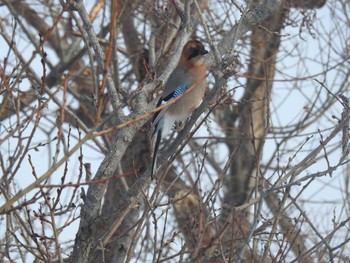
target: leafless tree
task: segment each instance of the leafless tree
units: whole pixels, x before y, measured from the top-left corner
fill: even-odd
[[[345,0],[262,0],[240,1],[179,0],[47,1],[2,0],[0,4],[0,81],[1,85],[0,130],[0,165],[2,174],[0,181],[0,261],[5,262],[134,262],[345,262],[350,260],[349,147],[350,4]],[[202,102],[189,119],[173,132],[162,145],[156,180],[150,181],[151,145],[149,134],[151,116],[157,111],[155,104],[167,79],[177,64],[182,48],[189,39],[199,39],[211,51],[206,57],[209,84]]]

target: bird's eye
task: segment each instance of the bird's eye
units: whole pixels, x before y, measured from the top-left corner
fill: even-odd
[[[189,60],[197,56],[198,55],[199,55],[198,49],[196,48],[189,48],[189,54],[188,58]]]

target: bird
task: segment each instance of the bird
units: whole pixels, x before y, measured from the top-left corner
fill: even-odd
[[[169,102],[177,98],[177,99],[174,103],[164,107],[164,108],[154,114],[151,126],[151,140],[153,141],[156,134],[153,150],[151,173],[151,178],[154,179],[154,174],[156,169],[157,155],[162,138],[168,134],[176,121],[184,121],[190,116],[194,109],[198,107],[204,95],[205,90],[207,86],[206,75],[206,68],[204,55],[208,53],[204,46],[200,41],[194,40],[189,40],[183,47],[180,59],[177,66],[170,75],[166,83],[162,94],[157,104],[157,108],[164,102]]]

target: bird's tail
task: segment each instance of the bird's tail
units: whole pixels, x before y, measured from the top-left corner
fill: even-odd
[[[161,140],[162,134],[162,129],[159,129],[157,132],[156,142],[155,143],[153,151],[152,170],[151,168],[151,177],[152,181],[154,178],[154,173],[156,168],[157,170],[157,155]]]

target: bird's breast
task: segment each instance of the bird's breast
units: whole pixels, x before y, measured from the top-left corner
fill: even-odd
[[[192,89],[191,90],[184,94],[179,98],[177,102],[169,106],[168,110],[168,114],[171,115],[176,116],[178,117],[177,121],[182,121],[189,117],[189,116],[192,112],[200,103],[204,95],[204,92],[206,87],[206,83],[205,79],[203,79],[193,84],[188,86],[188,89]]]

